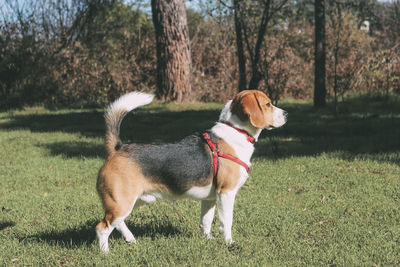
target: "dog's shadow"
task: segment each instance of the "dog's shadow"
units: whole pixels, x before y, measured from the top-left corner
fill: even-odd
[[[59,231],[49,231],[27,236],[20,237],[20,240],[24,242],[29,242],[46,243],[50,245],[68,248],[91,247],[96,238],[95,228],[98,222],[98,221],[91,220],[76,227]],[[126,222],[128,227],[136,238],[145,237],[151,238],[153,240],[160,236],[167,237],[179,235],[183,233],[169,221],[158,221],[156,220],[144,225]],[[122,239],[121,235],[118,231],[114,230],[109,239]]]
[[[0,231],[1,231],[7,228],[15,226],[15,222],[11,221],[0,221]]]

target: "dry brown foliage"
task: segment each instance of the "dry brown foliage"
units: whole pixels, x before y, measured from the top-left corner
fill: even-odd
[[[112,1],[118,4],[109,11],[104,11],[99,18],[92,20],[92,25],[79,28],[81,34],[69,33],[65,29],[58,35],[46,34],[46,28],[38,22],[30,23],[9,22],[0,24],[0,107],[4,108],[28,105],[45,104],[49,106],[102,106],[125,92],[136,90],[154,92],[156,80],[156,55],[154,31],[149,15],[128,8],[116,1]],[[353,15],[344,13],[340,31],[330,23],[327,27],[327,68],[328,96],[332,96],[335,76],[339,95],[362,92],[387,94],[391,92],[399,92],[400,74],[399,46],[382,49],[382,42],[386,47],[395,33],[388,25],[381,31],[375,30],[375,34],[368,34],[360,30]],[[238,92],[238,66],[233,17],[229,14],[206,18],[192,10],[188,16],[191,41],[192,67],[192,100],[225,102]],[[287,97],[302,98],[311,98],[313,94],[313,81],[314,77],[313,62],[313,27],[309,21],[290,21],[271,22],[261,49],[259,67],[263,78],[258,88],[268,93],[275,102]],[[338,36],[338,60],[335,74],[334,67],[334,51]]]

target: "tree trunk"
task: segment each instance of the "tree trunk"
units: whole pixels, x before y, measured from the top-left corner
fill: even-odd
[[[242,22],[240,18],[240,8],[239,3],[240,5],[240,0],[234,0],[234,17],[236,33],[237,53],[238,58],[239,76],[239,84],[238,86],[239,92],[247,89],[246,66],[246,61],[244,51],[242,27]]]
[[[190,42],[187,22],[185,5],[184,0],[151,0],[152,10],[152,14],[156,37],[157,61],[157,94],[158,98],[164,101],[171,101],[182,102],[188,99],[191,92],[191,65]]]
[[[264,8],[259,30],[257,37],[257,40],[254,49],[253,57],[251,61],[252,61],[252,76],[250,80],[249,87],[249,89],[258,89],[258,86],[262,78],[262,75],[260,71],[258,66],[260,58],[260,54],[261,46],[264,40],[268,23],[271,18],[270,14],[271,0],[267,0],[264,4]]]
[[[326,105],[326,87],[325,83],[326,69],[325,63],[326,53],[325,26],[325,4],[324,0],[315,0],[314,8],[315,7],[314,13],[315,15],[315,67],[314,90],[314,107],[322,107]]]

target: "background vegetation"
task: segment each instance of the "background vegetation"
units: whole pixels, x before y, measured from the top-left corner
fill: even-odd
[[[125,92],[134,90],[155,91],[156,81],[156,59],[154,30],[149,12],[149,1],[139,1],[95,0],[20,1],[4,0],[0,5],[0,109],[44,104],[50,107],[71,106],[80,107],[101,106]],[[400,90],[399,28],[400,4],[398,0],[386,2],[357,0],[351,1],[328,1],[326,10],[328,98],[341,102],[346,94],[368,94],[388,97],[391,92],[398,94]],[[313,41],[314,35],[313,0],[275,2],[285,4],[270,14],[257,65],[261,78],[258,88],[268,93],[275,101],[288,97],[307,99],[312,98],[313,86]],[[234,16],[230,1],[199,1],[189,3],[187,14],[191,42],[192,64],[192,100],[211,101],[221,101],[227,99],[237,92],[239,78],[235,34]],[[263,14],[257,8],[263,3],[255,0],[243,7],[242,16],[246,45],[252,48],[257,41],[257,31]],[[251,49],[245,49],[247,64],[251,66]],[[246,74],[249,81],[253,71],[248,67]],[[366,20],[370,24],[367,31],[363,25]]]

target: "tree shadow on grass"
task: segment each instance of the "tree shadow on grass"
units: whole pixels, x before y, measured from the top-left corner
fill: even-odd
[[[123,121],[121,127],[121,138],[125,141],[140,143],[163,142],[170,142],[177,141],[185,136],[197,131],[208,129],[218,118],[220,110],[188,110],[175,112],[166,110],[162,107],[158,108],[149,108],[136,110],[126,116]],[[67,113],[55,114],[41,114],[13,115],[9,122],[0,123],[0,128],[13,130],[18,129],[28,129],[33,132],[54,132],[77,133],[86,137],[104,137],[105,133],[105,128],[104,113],[99,111],[92,111],[72,112]]]
[[[339,157],[349,161],[359,158],[363,158],[380,161],[400,164],[400,99],[393,98],[389,104],[385,103],[378,99],[368,99],[360,97],[348,100],[340,105],[340,111],[338,116],[334,116],[333,108],[329,106],[324,109],[315,109],[309,104],[294,103],[281,106],[289,112],[289,120],[284,127],[270,131],[263,131],[259,141],[255,146],[254,158],[267,158],[272,160],[297,156],[316,156],[322,153],[332,153]],[[121,138],[124,143],[156,143],[175,142],[190,134],[210,128],[218,118],[220,110],[201,110],[171,111],[162,106],[160,107],[148,107],[136,110],[126,116],[121,127]],[[11,122],[0,124],[3,129],[15,129],[26,128],[34,132],[57,132],[78,133],[83,136],[104,138],[105,131],[103,113],[98,111],[90,112],[72,112],[60,114],[18,115],[12,116]],[[49,150],[52,155],[61,155],[65,157],[105,157],[104,145],[95,142],[78,140],[55,142],[37,145]]]
[[[39,144],[38,146],[47,148],[52,156],[60,155],[66,158],[80,157],[93,158],[99,157],[104,158],[106,157],[105,147],[92,142],[78,141],[72,141],[68,142],[67,141],[63,142],[59,142],[44,144]]]
[[[122,123],[120,136],[124,143],[157,143],[176,142],[188,135],[208,129],[213,125],[219,114],[218,110],[195,111],[193,110],[177,112],[165,111],[161,111],[157,109],[146,109],[145,111],[137,112],[133,114],[128,114]],[[14,129],[21,128],[28,128],[34,132],[53,132],[60,131],[70,133],[78,133],[86,137],[97,137],[104,138],[105,132],[103,114],[94,112],[75,113],[56,115],[37,115],[32,119],[30,115],[25,117],[18,117],[12,122],[7,125],[6,128]],[[78,140],[80,141],[60,141],[49,143],[40,142],[39,147],[43,147],[49,150],[50,154],[54,156],[60,155],[66,158],[79,157],[106,157],[105,146],[94,141]],[[69,125],[71,121],[74,125]]]
[[[23,242],[28,242],[45,243],[54,246],[58,246],[67,248],[86,247],[91,247],[96,238],[95,228],[99,221],[90,220],[74,228],[57,231],[51,231],[27,236],[23,236],[18,239]],[[149,237],[153,240],[161,236],[167,237],[171,237],[179,235],[183,233],[169,221],[155,219],[155,221],[147,224],[140,224],[138,225],[127,222],[128,227],[136,238],[145,237]],[[122,239],[121,234],[116,230],[114,230],[109,239]]]
[[[11,221],[0,221],[0,231],[1,231],[7,228],[15,226],[15,222]]]
[[[308,105],[289,105],[285,108],[289,113],[289,121],[284,127],[270,131],[264,131],[260,137],[260,141],[256,146],[254,157],[259,158],[279,159],[295,156],[316,156],[322,153],[329,153],[333,156],[350,161],[357,159],[365,159],[393,163],[400,165],[400,102],[393,102],[389,105],[371,100],[365,100],[361,98],[342,104],[342,112],[335,116],[331,106],[322,110],[317,110]]]
[[[147,108],[143,110],[136,110],[126,116],[121,125],[121,138],[124,143],[158,143],[175,142],[190,134],[210,128],[219,116],[219,110],[189,110],[176,112],[166,110],[162,108]],[[96,137],[104,138],[105,130],[103,112],[94,111],[90,112],[74,112],[58,114],[14,115],[9,122],[0,124],[0,128],[13,130],[20,129],[28,129],[33,132],[54,132],[77,133],[85,137]],[[66,158],[77,157],[106,157],[104,145],[94,141],[78,140],[80,141],[61,141],[44,144],[42,142],[36,146],[47,148],[51,155],[61,155]]]

